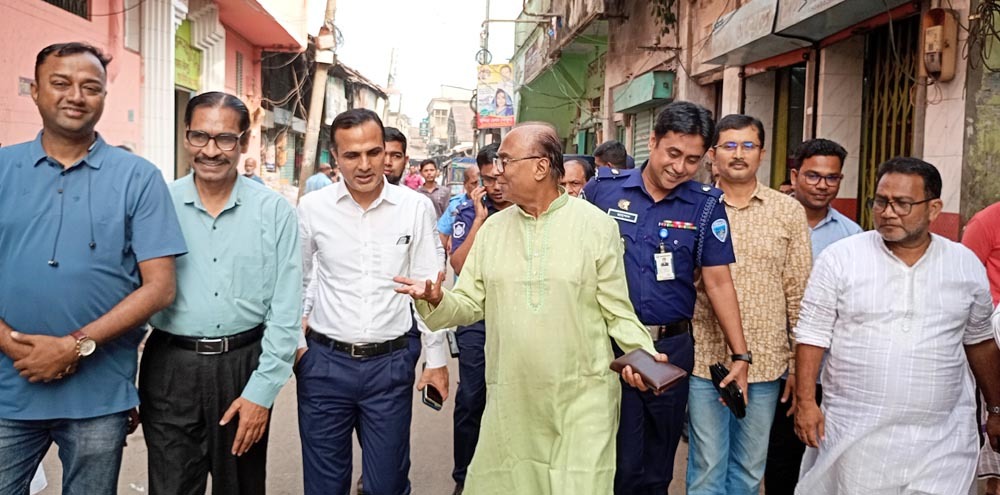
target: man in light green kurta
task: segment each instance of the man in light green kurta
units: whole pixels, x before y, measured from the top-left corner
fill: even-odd
[[[431,329],[470,324],[485,317],[487,331],[486,352],[487,401],[480,438],[464,487],[468,495],[490,494],[611,494],[613,485],[620,391],[618,376],[608,368],[613,358],[610,337],[626,352],[640,348],[656,355],[650,336],[635,315],[628,297],[623,265],[623,247],[614,221],[584,200],[570,197],[557,185],[562,172],[562,150],[558,139],[547,125],[531,124],[517,127],[504,138],[495,164],[505,196],[518,206],[493,214],[479,231],[455,290],[442,292],[440,285],[397,278],[407,286],[398,290],[415,296],[417,309]],[[639,378],[626,370],[625,379],[630,385],[642,387]]]

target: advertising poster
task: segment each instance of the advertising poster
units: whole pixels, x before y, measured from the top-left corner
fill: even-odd
[[[496,64],[492,65],[480,65],[478,73],[477,98],[477,127],[481,129],[510,127],[515,123],[514,113],[515,103],[513,94],[513,69],[511,64]]]

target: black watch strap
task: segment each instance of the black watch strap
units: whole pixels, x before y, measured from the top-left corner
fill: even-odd
[[[735,362],[736,361],[744,361],[748,363],[748,364],[752,364],[753,360],[752,359],[752,353],[748,351],[746,354],[731,354],[731,360]]]

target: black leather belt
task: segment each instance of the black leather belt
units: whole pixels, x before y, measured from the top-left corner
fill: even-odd
[[[356,359],[376,357],[396,351],[408,347],[410,335],[405,334],[395,339],[381,343],[351,344],[338,341],[330,338],[310,328],[307,334],[307,339],[311,340],[315,343],[331,349],[337,351],[345,353]]]
[[[177,335],[158,329],[154,328],[151,338],[159,338],[176,347],[187,350],[193,351],[201,355],[220,355],[241,348],[258,341],[263,337],[265,326],[263,322],[252,329],[229,336],[221,337],[190,337]]]
[[[679,335],[690,332],[691,332],[692,328],[691,320],[682,320],[677,322],[661,325],[646,325],[647,329],[649,330],[654,341]]]

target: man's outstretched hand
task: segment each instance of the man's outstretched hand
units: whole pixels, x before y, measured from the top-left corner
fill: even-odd
[[[416,300],[423,300],[435,307],[441,302],[443,296],[442,289],[442,285],[446,276],[443,271],[438,273],[437,281],[433,282],[429,280],[419,281],[404,277],[395,277],[393,281],[403,285],[395,289],[396,293],[407,294]]]

